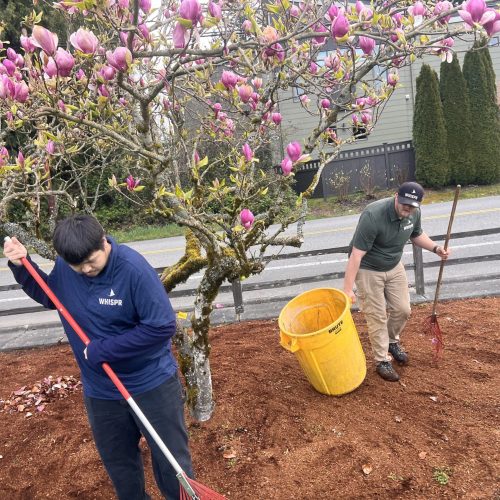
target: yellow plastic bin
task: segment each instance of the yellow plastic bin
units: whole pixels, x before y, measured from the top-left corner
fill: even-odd
[[[279,316],[280,344],[286,349],[295,354],[308,380],[318,392],[329,395],[340,395],[353,391],[362,383],[366,375],[366,359],[350,311],[350,300],[344,292],[333,288],[319,288],[302,293],[290,301],[282,310]]]

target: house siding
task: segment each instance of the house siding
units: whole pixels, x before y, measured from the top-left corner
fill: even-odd
[[[355,149],[407,141],[412,139],[413,116],[416,87],[416,79],[423,63],[429,64],[439,75],[441,60],[436,56],[427,56],[423,59],[419,59],[411,65],[400,69],[399,74],[400,78],[398,86],[389,100],[368,138],[356,141],[342,146],[343,151]],[[304,142],[310,132],[317,124],[318,118],[310,115],[307,111],[302,108],[299,102],[294,101],[290,93],[282,97],[279,109],[283,117],[281,130],[283,138],[281,148],[285,147],[289,142],[294,141]],[[489,48],[497,81],[497,88],[500,103],[500,57],[499,36],[492,39],[495,45]],[[471,47],[474,40],[457,40],[454,47],[462,67],[465,52]]]

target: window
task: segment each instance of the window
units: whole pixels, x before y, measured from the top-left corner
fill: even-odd
[[[361,140],[367,140],[368,138],[368,132],[367,127],[363,124],[356,124],[358,125],[353,125],[352,130],[353,135],[356,141]]]

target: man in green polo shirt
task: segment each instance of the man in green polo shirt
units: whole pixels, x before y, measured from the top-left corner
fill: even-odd
[[[400,335],[409,317],[411,311],[406,273],[401,260],[404,247],[409,238],[417,246],[435,253],[442,259],[447,259],[449,252],[437,244],[422,231],[421,224],[420,203],[425,193],[421,185],[415,182],[404,182],[394,196],[376,201],[367,206],[361,215],[350,246],[350,252],[344,280],[344,291],[352,301],[356,303],[356,296],[353,290],[355,282],[361,309],[365,316],[377,372],[383,379],[390,381],[399,381],[399,376],[392,366],[388,352],[401,365],[408,365],[408,356],[399,343]]]

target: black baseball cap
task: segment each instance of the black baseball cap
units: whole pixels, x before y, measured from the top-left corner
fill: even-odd
[[[414,207],[419,207],[424,195],[424,190],[421,185],[415,182],[405,182],[399,187],[398,194],[398,203],[406,205],[410,205]]]

